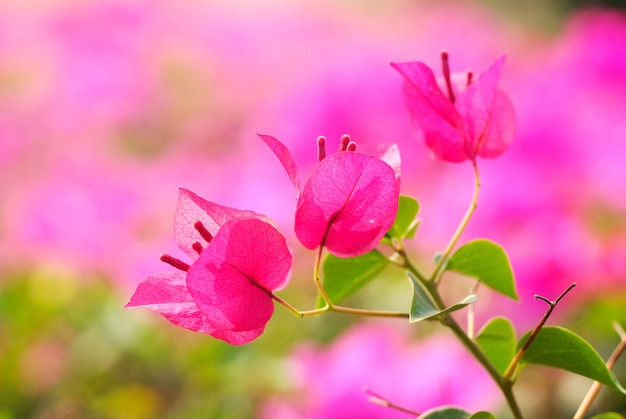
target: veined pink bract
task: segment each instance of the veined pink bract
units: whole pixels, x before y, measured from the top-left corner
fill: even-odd
[[[268,217],[249,211],[237,210],[207,201],[187,190],[181,188],[175,223],[175,235],[180,248],[195,261],[190,266],[181,261],[167,256],[161,259],[179,268],[182,272],[167,272],[148,277],[140,284],[126,307],[146,307],[162,315],[175,325],[194,331],[210,335],[234,345],[249,343],[261,334],[273,313],[272,293],[285,287],[291,275],[293,254],[281,233]]]
[[[297,167],[289,151],[280,141],[269,135],[259,135],[282,162],[296,190],[298,202],[295,218],[295,231],[298,238],[305,247],[312,250],[322,246],[327,248],[330,253],[340,257],[352,257],[366,253],[375,247],[394,222],[398,204],[400,160],[396,145],[371,149],[379,154],[375,156],[355,151],[340,151],[323,157],[314,170],[304,187],[300,189]],[[382,156],[396,167],[394,168],[381,159]]]
[[[444,94],[431,69],[422,62],[391,63],[393,67],[404,76],[403,87],[403,94],[413,126],[418,135],[423,138],[435,158],[448,162],[475,161],[476,157],[497,157],[507,149],[514,136],[515,128],[515,119],[512,105],[506,94],[497,88],[505,58],[503,55],[497,60],[476,80],[472,82],[471,72],[466,75],[444,73],[444,83],[448,90],[448,95]],[[444,69],[447,70],[447,54],[444,54]]]

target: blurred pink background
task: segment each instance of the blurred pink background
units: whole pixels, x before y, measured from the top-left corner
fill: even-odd
[[[292,232],[295,202],[289,179],[256,134],[271,134],[286,143],[305,172],[316,161],[315,137],[325,134],[331,149],[345,132],[358,142],[398,142],[403,160],[402,192],[419,199],[421,224],[411,249],[427,271],[434,253],[443,248],[463,214],[471,196],[471,166],[432,162],[425,146],[413,139],[400,93],[401,77],[388,64],[392,61],[424,61],[439,72],[439,51],[449,50],[453,70],[480,72],[505,51],[508,55],[501,83],[516,107],[518,133],[509,151],[499,159],[479,162],[483,184],[477,213],[463,239],[486,237],[500,242],[509,252],[517,277],[521,304],[483,293],[477,305],[479,323],[496,313],[512,316],[520,334],[533,325],[546,307],[531,298],[536,292],[553,299],[572,282],[579,284],[560,312],[564,315],[588,301],[612,293],[624,294],[626,275],[626,17],[621,12],[586,8],[563,15],[547,8],[527,13],[505,13],[474,2],[357,2],[279,1],[263,2],[53,0],[0,3],[0,282],[28,272],[47,272],[85,282],[104,277],[111,283],[121,306],[142,278],[165,268],[157,258],[161,252],[177,255],[171,228],[179,187],[186,187],[209,200],[270,215],[278,221],[299,254],[305,255]],[[292,288],[308,281],[311,264],[308,257],[295,273]]]

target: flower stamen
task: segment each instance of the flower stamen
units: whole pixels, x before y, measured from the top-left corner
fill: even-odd
[[[190,266],[186,263],[178,259],[166,254],[161,254],[160,256],[160,260],[180,270],[187,272]]]
[[[325,144],[326,140],[324,136],[319,136],[317,139],[317,144],[318,162],[320,162],[324,159],[326,155]]]
[[[447,51],[442,51],[441,56],[442,62],[442,66],[443,74],[450,102],[454,104],[455,98],[453,91],[450,74],[449,60],[449,56]]]
[[[468,69],[467,74],[466,88],[470,86],[473,81],[473,73],[470,69],[469,71]]]
[[[202,253],[203,249],[202,245],[198,242],[197,241],[192,244],[192,249],[198,253],[199,256]]]
[[[341,136],[339,148],[338,152],[345,151],[346,151],[350,142],[351,142],[350,136],[347,134],[345,134]]]
[[[194,223],[194,227],[198,232],[203,239],[209,243],[210,243],[213,238],[213,237],[210,232],[206,229],[201,221],[197,221]]]

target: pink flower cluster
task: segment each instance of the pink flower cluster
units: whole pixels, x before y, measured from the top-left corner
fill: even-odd
[[[266,324],[272,316],[274,292],[285,287],[291,275],[293,260],[292,251],[273,220],[266,216],[222,206],[205,200],[185,189],[181,189],[174,225],[177,244],[194,262],[190,265],[169,255],[162,255],[161,260],[177,268],[179,272],[169,272],[150,276],[138,285],[126,308],[146,307],[162,315],[175,325],[197,332],[205,333],[234,345],[249,343],[263,333]],[[395,170],[378,157],[356,151],[356,144],[344,135],[340,151],[326,156],[324,137],[318,139],[319,163],[301,192],[296,165],[286,147],[272,136],[260,136],[280,159],[297,191],[296,233],[302,244],[309,249],[325,248],[339,256],[357,256],[372,250],[392,225],[398,207],[400,158],[396,146],[378,147],[374,150],[396,165]]]
[[[252,212],[237,210],[207,201],[187,190],[181,189],[175,221],[175,236],[179,246],[194,262],[190,265],[168,255],[162,255],[160,259],[180,270],[150,276],[140,284],[126,307],[145,307],[161,314],[175,325],[194,331],[208,334],[234,345],[245,344],[259,336],[273,313],[272,293],[283,288],[290,278],[293,256],[290,248],[270,218]]]
[[[274,292],[286,287],[292,268],[292,251],[271,219],[251,212],[232,209],[209,202],[184,189],[180,195],[174,228],[178,245],[194,262],[190,265],[165,254],[161,259],[183,272],[167,273],[151,276],[140,284],[126,307],[147,307],[159,313],[178,326],[211,335],[232,344],[242,344],[250,342],[262,333],[273,312]],[[355,257],[371,251],[393,224],[397,212],[401,171],[399,151],[395,145],[365,146],[366,154],[346,135],[342,136],[338,152],[326,155],[326,138],[318,137],[318,162],[305,186],[301,188],[297,166],[287,147],[271,135],[260,135],[282,164],[296,190],[295,233],[305,248],[312,250],[325,248],[338,257]],[[405,96],[412,118],[417,121],[427,134],[427,143],[440,159],[455,161],[464,158],[475,159],[477,155],[494,157],[504,151],[513,133],[512,107],[504,94],[496,88],[503,61],[502,57],[481,77],[462,92],[457,91],[457,108],[453,107],[454,97],[448,73],[449,100],[444,98],[437,87],[431,70],[422,63],[394,64],[408,80],[405,84]]]

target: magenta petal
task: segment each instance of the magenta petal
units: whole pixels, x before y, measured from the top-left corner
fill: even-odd
[[[135,308],[140,307],[147,308],[162,315],[172,323],[180,327],[197,332],[209,334],[213,334],[214,329],[210,326],[194,302],[187,289],[185,275],[181,272],[168,272],[149,277],[140,283],[130,300],[124,307],[129,308]]]
[[[507,150],[514,137],[515,131],[515,115],[513,105],[507,96],[500,90],[498,90],[495,97],[491,120],[489,124],[478,149],[478,154],[480,157],[493,158],[498,156]]]
[[[391,65],[404,76],[403,89],[403,94],[411,119],[412,126],[418,135],[423,139],[435,158],[451,162],[459,162],[465,160],[464,141],[461,118],[453,105],[439,87],[431,69],[421,62],[391,63]]]
[[[206,200],[200,197],[188,190],[181,188],[180,190],[178,204],[174,222],[174,231],[176,240],[179,247],[192,258],[195,259],[199,254],[192,248],[193,242],[199,242],[204,248],[208,244],[201,236],[193,225],[199,220],[214,237],[222,225],[231,219],[255,217],[269,221],[269,217],[263,216],[252,211],[236,209],[216,204]]]
[[[250,281],[268,291],[276,291],[285,287],[291,275],[293,260],[293,254],[284,237],[275,227],[259,219],[242,219],[231,221],[223,226],[218,235],[220,240],[212,242],[209,254],[233,266]]]
[[[235,267],[217,258],[205,251],[188,272],[187,283],[189,291],[200,310],[215,329],[221,331],[249,331],[263,327],[271,317],[274,308],[272,300],[266,291],[255,285]]]
[[[198,259],[190,268],[187,275],[187,287],[197,305],[213,327],[219,332],[211,334],[232,344],[246,343],[258,336],[273,313],[274,308],[270,292],[285,286],[291,274],[292,254],[283,237],[272,225],[256,218],[249,218],[230,221],[224,224],[212,241],[209,247],[202,252]]]
[[[365,144],[358,144],[357,149],[359,153],[370,155],[376,157],[389,165],[394,171],[395,176],[398,182],[398,186],[400,186],[401,172],[401,158],[399,149],[397,144],[371,144],[367,143]]]
[[[248,344],[262,334],[264,330],[264,326],[257,329],[243,331],[223,330],[217,331],[211,334],[214,338],[220,339],[232,345],[241,345]]]
[[[275,138],[269,135],[258,134],[261,139],[265,142],[278,158],[285,169],[291,181],[295,185],[297,196],[300,194],[300,187],[297,167],[290,152],[285,145]]]
[[[296,234],[303,245],[309,249],[314,249],[323,244],[332,253],[341,257],[349,257],[363,254],[374,248],[393,223],[397,211],[398,199],[398,188],[393,170],[389,165],[374,157],[356,152],[341,152],[328,156],[318,164],[304,188],[298,204],[295,223]]]
[[[472,84],[458,95],[455,106],[462,118],[463,122],[463,127],[466,134],[466,151],[468,158],[473,159],[479,154],[480,149],[484,144],[485,136],[489,126],[493,122],[494,116],[494,105],[500,77],[506,56],[504,55],[497,60]]]

